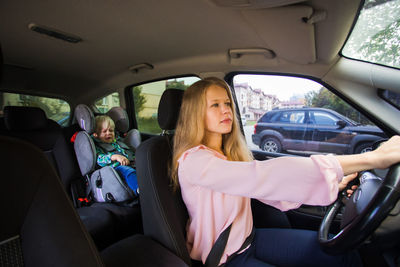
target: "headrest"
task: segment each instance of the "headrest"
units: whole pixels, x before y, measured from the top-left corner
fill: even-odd
[[[47,118],[45,112],[41,109],[37,107],[8,106],[4,107],[4,120],[6,128],[11,131],[20,130],[36,130],[45,128],[48,124]]]
[[[124,133],[128,132],[129,128],[129,118],[127,113],[124,108],[120,107],[113,107],[105,114],[109,116],[110,116],[113,121],[114,121],[116,130],[120,132],[120,133]]]
[[[159,125],[162,130],[171,130],[175,129],[178,119],[184,91],[179,89],[168,89],[164,91],[161,97],[158,110],[158,121]]]
[[[93,113],[87,105],[83,104],[80,104],[76,106],[75,111],[75,118],[81,129],[85,131],[89,134],[91,134],[94,132],[95,122],[94,115]]]
[[[3,56],[1,46],[0,44],[0,82],[2,78],[3,68]]]

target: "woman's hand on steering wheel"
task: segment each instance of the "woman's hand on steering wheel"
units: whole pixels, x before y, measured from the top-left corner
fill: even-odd
[[[347,197],[351,197],[351,196],[357,188],[358,186],[351,182],[358,177],[358,173],[354,173],[343,177],[343,178],[339,184],[339,191],[346,189],[346,191]],[[347,189],[345,188],[348,187]],[[350,185],[348,184],[350,183]],[[349,185],[349,188],[348,186]]]

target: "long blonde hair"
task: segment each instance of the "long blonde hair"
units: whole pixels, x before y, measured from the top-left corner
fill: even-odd
[[[172,181],[175,188],[179,186],[178,175],[178,160],[185,151],[198,145],[203,144],[205,136],[205,124],[206,102],[206,91],[210,86],[215,85],[225,89],[230,100],[233,117],[232,129],[230,133],[223,134],[222,143],[223,152],[229,161],[249,161],[253,160],[253,156],[247,146],[243,135],[240,130],[239,123],[237,118],[235,105],[233,101],[230,88],[226,82],[216,77],[208,77],[193,84],[186,90],[184,94],[174,137],[173,158],[171,172]]]

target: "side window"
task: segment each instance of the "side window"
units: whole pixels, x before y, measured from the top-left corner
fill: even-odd
[[[317,82],[303,78],[274,75],[250,75],[238,74],[233,79],[235,94],[238,98],[239,112],[248,119],[243,127],[247,144],[251,150],[274,152],[308,156],[317,153],[348,154],[365,152],[371,149],[372,144],[376,141],[387,137],[384,132],[351,106]]]
[[[0,92],[0,116],[3,116],[3,110],[5,106],[19,106],[38,107],[42,109],[46,114],[47,118],[51,119],[55,121],[62,126],[67,126],[69,122],[70,112],[70,105],[65,101],[60,99],[22,94]]]
[[[313,112],[313,116],[312,117],[314,118],[313,122],[318,125],[324,125],[335,126],[338,120],[338,119],[329,114],[325,112]]]
[[[198,77],[182,77],[184,78],[179,78],[164,80],[148,83],[142,84],[131,88],[134,99],[135,112],[138,125],[138,131],[153,134],[158,134],[162,132],[158,125],[157,117],[158,107],[162,93],[169,88],[173,88],[180,89],[184,90],[199,79]]]
[[[119,92],[115,92],[113,93],[108,95],[96,101],[94,105],[101,113],[105,113],[111,109],[113,107],[120,106]]]
[[[304,112],[302,111],[292,111],[288,112],[282,112],[280,117],[278,121],[280,122],[294,124],[302,124],[304,121]]]

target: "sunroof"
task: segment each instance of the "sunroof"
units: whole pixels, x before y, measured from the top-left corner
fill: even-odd
[[[351,34],[346,43],[342,51],[342,55],[351,58],[397,68],[400,68],[400,0],[366,0]]]

